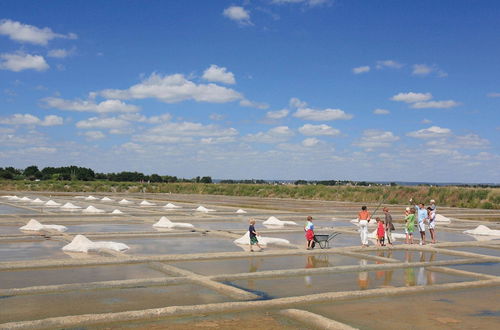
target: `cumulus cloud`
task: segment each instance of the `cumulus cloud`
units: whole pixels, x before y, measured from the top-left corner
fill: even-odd
[[[396,61],[392,60],[385,60],[381,61],[377,61],[376,68],[379,69],[387,68],[398,69],[402,68],[404,65]]]
[[[259,109],[265,109],[269,108],[269,105],[265,103],[261,103],[252,101],[245,99],[243,99],[239,102],[240,106],[247,107],[251,107]]]
[[[377,115],[386,115],[390,114],[390,111],[389,110],[377,108],[377,109],[372,110],[374,111],[372,112]]]
[[[208,81],[215,82],[219,82],[227,84],[234,84],[236,83],[234,75],[232,72],[228,72],[226,67],[220,67],[216,65],[212,65],[204,71],[202,78]]]
[[[4,35],[9,37],[10,39],[18,42],[29,43],[40,45],[47,45],[49,41],[56,38],[71,39],[77,39],[77,35],[73,33],[63,34],[55,33],[49,27],[40,28],[8,19],[4,19],[0,21],[0,35]]]
[[[236,22],[241,25],[252,25],[252,23],[250,17],[250,12],[244,8],[240,6],[231,6],[223,10],[223,15],[228,18]]]
[[[59,59],[65,58],[73,54],[75,50],[74,51],[74,48],[69,50],[65,49],[53,49],[48,51],[47,55],[48,57],[57,58],[61,58]]]
[[[114,129],[115,134],[119,129],[127,128],[130,124],[130,122],[124,119],[114,117],[104,118],[95,117],[91,117],[91,118],[84,120],[76,122],[76,127],[82,129],[110,129],[110,130]]]
[[[431,65],[423,64],[414,64],[412,74],[418,76],[426,76],[432,73],[436,73],[438,77],[446,77],[447,73],[442,70],[441,70],[435,65],[429,66]]]
[[[419,93],[409,92],[407,93],[399,93],[391,97],[391,100],[395,101],[399,101],[407,103],[411,103],[427,101],[431,99],[433,97],[431,93]]]
[[[290,99],[289,103],[290,107],[295,108],[305,108],[309,105],[305,102],[300,100],[300,99],[294,97]]]
[[[370,151],[376,148],[387,148],[391,146],[393,142],[399,141],[399,137],[394,135],[391,131],[385,131],[374,129],[368,129],[363,132],[363,135],[359,141],[352,144]]]
[[[299,109],[292,116],[305,120],[320,121],[346,120],[352,119],[353,116],[344,112],[343,110],[337,109],[332,109],[318,110],[307,108]]]
[[[340,130],[334,128],[325,124],[318,125],[306,124],[304,125],[298,129],[301,134],[308,136],[336,136],[340,134]]]
[[[442,128],[438,126],[430,126],[432,127],[411,132],[406,134],[408,136],[416,138],[423,139],[442,137],[446,136],[451,134],[451,130],[447,128]]]
[[[411,105],[411,107],[416,109],[433,108],[439,109],[456,107],[456,106],[460,105],[460,103],[452,100],[445,100],[441,101],[434,101],[420,102],[416,102]]]
[[[22,52],[18,52],[16,53],[8,53],[0,54],[0,59],[2,60],[0,63],[0,69],[13,71],[17,72],[30,69],[38,71],[46,71],[49,67],[43,56],[37,55],[26,54]]]
[[[280,119],[284,118],[289,115],[289,110],[287,109],[281,109],[283,110],[271,111],[267,112],[266,114],[266,118],[271,119]]]
[[[82,134],[89,140],[93,140],[91,141],[98,140],[102,139],[106,137],[106,135],[100,131],[87,131]]]
[[[103,102],[97,103],[92,100],[68,100],[60,98],[52,97],[48,97],[41,100],[44,106],[61,110],[83,112],[109,113],[118,112],[126,112],[124,113],[137,112],[139,109],[139,107],[129,104],[123,102],[115,99],[102,101]]]
[[[307,138],[303,140],[301,144],[305,147],[313,147],[319,144],[320,142],[321,141],[316,138]]]
[[[189,80],[183,74],[176,74],[164,76],[154,73],[140,83],[123,90],[117,89],[109,89],[99,92],[102,96],[112,99],[139,99],[154,98],[166,103],[175,103],[189,100],[193,100],[198,102],[223,103],[239,100],[243,98],[241,94],[231,89],[211,83],[209,84],[197,84]]]
[[[53,126],[62,125],[64,121],[63,118],[55,115],[48,115],[41,119],[33,115],[29,114],[15,114],[4,118],[0,118],[0,124],[13,125],[28,125],[49,126]]]
[[[370,66],[359,66],[361,67],[356,67],[352,69],[352,70],[354,74],[358,74],[365,73],[370,71]]]
[[[431,100],[433,97],[431,93],[419,93],[410,92],[406,93],[400,93],[393,96],[390,100],[403,102],[411,104],[411,108],[419,109],[430,108],[451,108],[460,105],[460,103],[452,100],[448,100],[438,101]]]
[[[275,143],[287,141],[290,137],[294,135],[293,131],[289,127],[285,126],[279,126],[271,129],[266,132],[259,132],[255,134],[249,134],[243,138],[247,142],[270,143]]]

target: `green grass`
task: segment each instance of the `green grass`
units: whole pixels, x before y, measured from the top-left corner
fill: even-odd
[[[383,199],[390,204],[407,204],[409,199],[413,198],[416,202],[421,201],[427,204],[430,199],[435,199],[439,205],[456,207],[494,209],[500,209],[500,188],[484,188],[452,187],[400,186],[390,187],[386,186],[364,187],[357,186],[289,185],[235,184],[170,183],[156,183],[144,184],[133,182],[85,181],[41,181],[37,182],[29,181],[0,180],[0,189],[8,191],[38,191],[61,192],[101,192],[136,193],[140,192],[159,193],[206,194],[215,195],[284,198],[362,202],[377,202]]]

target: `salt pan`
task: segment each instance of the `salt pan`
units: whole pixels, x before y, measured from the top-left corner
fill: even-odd
[[[206,212],[204,213],[216,211],[213,209],[208,209],[203,206],[200,206],[194,210],[200,212]]]
[[[97,200],[97,198],[91,195],[89,195],[89,196],[84,199],[86,200]]]
[[[140,204],[142,206],[152,206],[157,204],[149,202],[147,200],[143,200]]]
[[[466,234],[478,235],[487,236],[500,236],[500,230],[495,230],[491,229],[488,227],[483,225],[479,225],[479,226],[472,230],[467,230],[463,232]]]
[[[108,197],[103,197],[101,200],[101,201],[106,202],[107,202],[114,201]]]
[[[91,205],[90,206],[83,210],[82,212],[85,213],[104,213],[105,211],[101,209],[99,209]]]
[[[297,225],[297,223],[293,221],[283,221],[273,216],[272,216],[267,219],[267,220],[263,222],[263,225],[279,226],[292,225]]]
[[[47,201],[44,205],[49,206],[61,206],[61,204],[56,202],[52,200]]]
[[[44,202],[40,199],[38,198],[37,198],[36,199],[31,202],[31,203],[36,204],[40,204]]]
[[[259,244],[265,246],[269,244],[274,245],[272,244],[279,245],[287,245],[291,243],[288,240],[279,238],[268,237],[258,236],[258,240]],[[240,245],[250,245],[250,243],[249,232],[247,231],[243,236],[238,239],[234,240],[234,243]]]
[[[59,225],[44,225],[34,219],[32,219],[24,226],[19,228],[20,230],[29,231],[38,231],[46,229],[50,229],[55,230],[61,232],[67,231],[67,227]]]
[[[174,204],[170,203],[167,204],[163,207],[165,208],[172,209],[177,208],[181,208],[181,206],[178,206]]]
[[[22,197],[20,200],[20,201],[27,202],[28,202],[33,200],[29,198],[25,196],[26,197]]]
[[[449,223],[452,221],[448,218],[440,214],[436,214],[435,219],[436,222]]]
[[[122,251],[130,249],[126,244],[114,242],[102,241],[98,241],[94,242],[90,240],[83,235],[76,235],[72,242],[66,245],[62,249],[63,251],[72,252],[83,252],[87,253],[89,251],[96,251],[102,249],[108,249],[116,251]]]
[[[123,199],[117,203],[124,205],[130,204],[132,204],[134,203],[125,199]]]
[[[123,212],[118,209],[116,209],[112,211],[111,214],[123,214]]]
[[[243,214],[248,213],[246,211],[242,209],[239,209],[235,212],[239,214]]]
[[[68,202],[62,206],[61,205],[61,209],[70,210],[82,209],[81,208],[80,206],[77,206],[69,202]]]
[[[8,200],[14,201],[18,201],[22,198],[18,198],[20,197],[13,195],[15,196],[12,196],[8,197]]]
[[[153,227],[164,228],[194,228],[194,226],[192,224],[188,223],[182,223],[172,222],[167,218],[163,216],[160,219],[157,223],[153,224]]]

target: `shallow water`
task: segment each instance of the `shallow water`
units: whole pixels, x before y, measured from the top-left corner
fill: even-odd
[[[0,225],[0,235],[5,235],[18,234],[22,234],[22,232],[18,229],[23,225],[15,226]]]
[[[127,224],[109,223],[93,223],[91,224],[87,224],[67,225],[68,233],[74,233],[91,232],[95,233],[108,232],[135,232],[133,231],[145,232],[143,231],[152,232],[156,230],[149,224],[143,224],[131,223]]]
[[[483,263],[473,264],[457,265],[447,266],[447,267],[460,270],[468,271],[472,272],[485,274],[489,275],[500,276],[500,263],[488,262]]]
[[[263,271],[272,270],[312,268],[330,267],[348,265],[355,265],[359,264],[359,259],[338,255],[294,256],[266,257],[260,257],[257,255],[250,258],[244,258],[220,260],[213,260],[186,262],[179,262],[172,265],[192,271],[199,274],[206,275],[231,274]]]
[[[0,272],[0,288],[17,288],[44,285],[51,285],[75,283],[84,283],[101,281],[122,280],[161,277],[165,277],[166,275],[150,268],[143,264],[132,265],[112,265],[89,267],[80,267],[44,269],[16,271],[4,271]]]
[[[342,291],[359,290],[389,287],[416,286],[455,282],[469,281],[474,279],[429,271],[425,267],[413,268],[411,267],[406,269],[388,270],[365,272],[360,272],[329,274],[262,279],[254,279],[231,281],[234,285],[248,289],[266,292],[270,297],[285,297],[306,295],[320,293]],[[360,263],[366,263],[362,259]]]
[[[479,247],[455,247],[450,249],[454,250],[468,252],[486,255],[489,256],[493,256],[500,257],[500,249],[491,248]],[[500,272],[499,275],[500,277]]]
[[[75,315],[91,313],[102,313],[155,308],[176,305],[204,304],[228,301],[227,298],[201,286],[190,284],[188,285],[178,285],[140,288],[82,291],[47,294],[5,297],[0,300],[0,323],[13,321],[39,319],[43,318],[68,315]]]
[[[370,255],[379,256],[389,258],[393,258],[405,262],[428,262],[446,260],[450,260],[459,259],[463,257],[450,255],[442,253],[428,252],[415,251],[393,250],[389,250],[387,251],[379,251],[369,252]]]
[[[39,240],[35,241],[25,241],[10,243],[0,243],[0,261],[30,260],[39,259],[68,258],[68,256],[60,249],[66,244],[63,242],[59,242],[47,240]]]
[[[35,211],[22,208],[15,207],[13,206],[0,203],[0,214],[33,214],[38,213]]]

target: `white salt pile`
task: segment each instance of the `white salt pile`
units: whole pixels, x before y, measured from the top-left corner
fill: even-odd
[[[9,195],[8,200],[13,201],[18,201],[22,198],[18,198],[20,197],[13,195],[15,196],[10,196]]]
[[[208,209],[203,206],[200,206],[194,210],[200,212],[206,212],[204,213],[216,211],[213,209]]]
[[[279,238],[268,237],[258,236],[258,238],[259,244],[265,246],[269,244],[280,245],[286,245],[291,243],[288,240]],[[250,243],[249,232],[247,231],[243,236],[235,240],[234,241],[235,244],[244,245],[250,245]]]
[[[125,199],[123,199],[117,203],[124,205],[130,204],[132,204],[134,203]]]
[[[112,211],[111,214],[123,214],[123,212],[118,209],[116,209]]]
[[[25,196],[26,197],[23,197],[19,200],[25,202],[29,202],[33,200],[29,198]]]
[[[2,198],[6,198],[7,199],[13,196],[11,195],[4,195],[0,197]]]
[[[44,203],[43,202],[41,199],[37,198],[36,199],[31,202],[31,203],[36,204]]]
[[[114,201],[108,197],[103,197],[101,200],[101,201],[106,202],[107,202]]]
[[[242,209],[239,209],[235,212],[239,214],[243,214],[248,213]]]
[[[500,236],[500,230],[495,230],[491,229],[488,227],[483,225],[479,225],[479,226],[472,230],[467,230],[463,232],[466,234],[476,235],[489,236]]]
[[[162,228],[194,228],[194,226],[192,224],[188,223],[180,223],[172,222],[167,218],[163,216],[160,219],[157,223],[153,224],[153,227]]]
[[[46,229],[50,229],[55,230],[61,232],[67,231],[67,227],[59,225],[44,225],[34,219],[32,219],[24,226],[19,228],[20,230],[29,231],[38,231]]]
[[[90,196],[83,198],[86,200],[96,200],[99,199],[91,195],[88,195]]]
[[[72,252],[83,252],[87,253],[89,251],[96,251],[102,249],[107,249],[117,251],[122,251],[130,249],[126,244],[114,242],[102,241],[98,241],[94,242],[82,235],[76,235],[72,242],[66,245],[62,249],[63,251]]]
[[[74,198],[79,199],[83,199],[86,197],[84,196],[74,196]]]
[[[446,223],[450,223],[451,221],[450,219],[440,214],[436,214],[435,219],[436,222]]]
[[[272,216],[267,219],[267,220],[263,222],[263,225],[278,226],[293,225],[297,225],[297,223],[293,221],[283,221],[273,216]]]
[[[157,204],[149,202],[147,200],[143,200],[139,205],[144,206],[152,206]]]
[[[169,204],[164,205],[164,208],[170,209],[181,208],[181,206],[178,206],[172,203],[167,203]]]
[[[105,211],[101,209],[99,209],[91,205],[90,206],[83,210],[82,212],[85,213],[104,213]]]
[[[72,210],[81,209],[81,207],[79,206],[77,206],[69,202],[66,203],[62,206],[59,208],[66,210]]]
[[[49,206],[61,206],[61,204],[56,202],[52,200],[47,201],[44,205]]]

